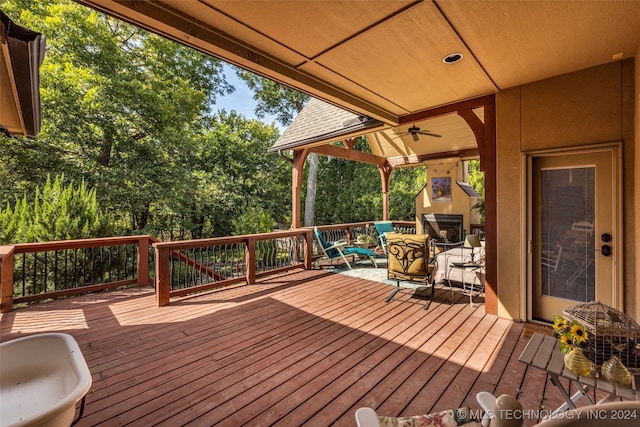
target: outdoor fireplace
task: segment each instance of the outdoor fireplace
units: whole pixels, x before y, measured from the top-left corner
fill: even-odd
[[[441,243],[454,243],[464,240],[463,219],[463,215],[459,214],[423,214],[422,216],[423,228],[424,232],[429,235],[434,242]]]

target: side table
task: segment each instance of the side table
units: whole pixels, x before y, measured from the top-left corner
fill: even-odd
[[[564,355],[560,351],[560,344],[557,338],[536,332],[532,336],[519,358],[520,361],[530,366],[546,371],[552,383],[559,391],[566,402],[551,413],[550,418],[554,417],[559,413],[567,410],[576,408],[576,403],[581,399],[585,399],[587,404],[604,403],[617,399],[640,400],[640,393],[637,389],[637,383],[634,378],[633,387],[626,387],[617,385],[592,373],[589,377],[580,376],[567,369],[564,365]],[[608,396],[595,403],[588,394],[589,391],[595,389],[606,392]],[[574,395],[570,396],[567,390],[559,380],[559,378],[565,378],[575,385],[578,391]]]
[[[477,263],[471,262],[454,262],[450,264],[449,269],[447,276],[447,280],[453,297],[453,287],[451,283],[450,274],[451,270],[456,269],[461,270],[463,292],[466,296],[467,292],[467,286],[465,273],[469,271],[473,273],[482,268],[483,268],[483,265]],[[473,278],[469,284],[469,289],[468,294],[470,297],[470,305],[473,305],[473,299],[474,291],[477,287],[481,293],[484,288],[484,283],[481,283],[477,286],[475,286],[475,282]]]

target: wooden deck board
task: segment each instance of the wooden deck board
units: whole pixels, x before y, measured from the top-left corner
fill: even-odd
[[[401,295],[406,301],[383,302],[393,288],[385,284],[319,270],[297,271],[261,278],[256,285],[243,285],[175,300],[167,307],[156,308],[153,289],[141,288],[89,295],[19,309],[1,316],[0,337],[2,341],[39,332],[68,332],[77,339],[94,379],[80,426],[109,425],[274,425],[353,426],[355,409],[368,405],[384,415],[405,415],[430,412],[465,405],[478,410],[474,395],[480,391],[515,394],[524,374],[524,365],[517,360],[528,339],[522,336],[523,325],[485,314],[483,306],[470,307],[467,297],[457,293],[451,302],[448,288],[438,289],[430,309],[422,310],[423,300]],[[543,371],[529,368],[521,400],[528,409],[540,404],[545,378]],[[548,385],[544,404],[553,408],[561,401],[557,392]]]

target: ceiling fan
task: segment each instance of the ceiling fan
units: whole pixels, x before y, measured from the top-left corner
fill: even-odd
[[[395,134],[400,135],[406,135],[410,134],[413,138],[414,142],[419,140],[419,135],[431,136],[432,137],[441,138],[441,135],[439,134],[434,133],[427,130],[422,130],[414,124],[414,125],[409,128],[408,128],[406,132],[400,132]]]

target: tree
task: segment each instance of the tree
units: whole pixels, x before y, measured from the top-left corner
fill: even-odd
[[[325,224],[367,221],[381,217],[382,207],[382,200],[380,175],[376,166],[364,163],[335,158],[322,157],[318,183],[317,207],[318,217],[318,224]],[[415,216],[415,197],[426,182],[426,173],[424,167],[399,168],[393,173],[390,185],[390,202],[389,213],[391,218],[398,220],[413,220]],[[364,138],[359,138],[354,149],[370,153],[370,147]]]
[[[274,153],[267,153],[267,148],[273,144],[279,135],[278,129],[273,125],[267,125],[257,120],[250,120],[234,112],[228,113],[222,110],[213,118],[209,129],[203,132],[191,153],[189,163],[192,167],[192,174],[189,180],[189,188],[184,189],[185,198],[180,205],[172,207],[188,218],[194,231],[193,237],[230,234],[234,229],[233,219],[245,212],[254,209],[266,212],[274,221],[281,223],[285,221],[289,212],[290,201],[289,180],[287,170],[287,162]]]
[[[157,206],[176,204],[172,189],[182,187],[191,177],[190,166],[184,162],[206,123],[217,95],[228,93],[233,89],[224,79],[221,62],[198,52],[67,0],[0,0],[0,7],[16,21],[47,36],[47,54],[41,68],[42,130],[36,142],[17,138],[0,142],[12,148],[3,153],[3,162],[20,162],[21,166],[10,171],[12,182],[42,183],[43,169],[64,172],[71,178],[86,180],[88,185],[97,186],[101,204],[109,208],[120,225],[127,232],[138,232],[147,229]],[[8,192],[5,186],[2,191],[5,196]]]
[[[271,80],[264,78],[245,70],[237,69],[238,76],[244,80],[249,88],[254,92],[253,98],[257,103],[255,112],[257,117],[262,118],[267,114],[273,114],[282,125],[289,125],[297,113],[299,113],[309,99],[308,95],[281,85]],[[319,164],[319,156],[315,153],[310,153],[307,158],[307,183],[305,205],[304,226],[311,226],[315,224],[315,210],[318,168]]]
[[[485,204],[484,195],[485,191],[484,180],[484,173],[480,169],[480,160],[472,160],[468,162],[468,167],[469,177],[468,179],[469,183],[481,196],[472,208],[476,210],[479,214],[483,223],[485,219]]]
[[[77,186],[72,182],[65,186],[65,175],[60,175],[51,180],[49,176],[43,188],[36,187],[35,194],[30,196],[26,194],[20,198],[16,197],[14,205],[8,204],[0,213],[0,243],[22,243],[110,236],[113,232],[110,217],[102,212],[98,206],[95,188],[89,189],[83,180]]]

